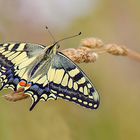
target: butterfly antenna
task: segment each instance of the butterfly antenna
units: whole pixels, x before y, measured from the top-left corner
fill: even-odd
[[[56,41],[53,35],[50,31],[47,25],[46,27],[45,27],[49,34],[53,40],[53,42],[57,42]]]
[[[81,35],[81,32],[78,33],[78,34],[67,37],[66,37],[55,42],[54,45],[55,45],[64,40],[65,40],[76,37],[77,36]]]

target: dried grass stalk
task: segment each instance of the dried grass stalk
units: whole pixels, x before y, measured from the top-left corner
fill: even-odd
[[[127,48],[127,47],[123,45],[113,44],[104,44],[102,40],[95,38],[87,38],[82,40],[79,47],[75,49],[73,48],[71,48],[60,51],[66,55],[72,60],[77,63],[81,63],[84,62],[88,63],[91,62],[95,62],[97,60],[98,56],[104,53],[108,53],[112,55],[119,56],[126,56],[130,58],[131,59],[136,60],[140,62],[140,53],[137,52]]]

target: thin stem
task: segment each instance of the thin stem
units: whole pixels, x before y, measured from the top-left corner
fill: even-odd
[[[127,56],[131,59],[133,59],[139,62],[140,62],[140,53],[137,52],[129,49],[127,49]]]

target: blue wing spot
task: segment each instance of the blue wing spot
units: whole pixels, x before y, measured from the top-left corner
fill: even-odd
[[[12,70],[11,69],[7,71],[6,74],[8,74],[12,73]]]
[[[50,90],[47,86],[44,91],[46,92],[50,92]]]
[[[39,87],[38,94],[41,95],[42,94],[44,90],[43,90],[40,88]]]
[[[13,74],[11,74],[6,77],[9,78],[13,77]]]
[[[39,87],[40,86],[34,85],[29,88],[34,91],[38,91]]]
[[[19,82],[19,79],[17,78],[15,78],[13,82],[16,86]]]
[[[15,79],[11,78],[7,81],[10,83],[14,81],[13,80]]]

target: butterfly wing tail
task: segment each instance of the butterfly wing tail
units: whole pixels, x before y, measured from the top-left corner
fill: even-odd
[[[33,102],[29,110],[32,111],[39,101],[40,99],[39,98],[35,101],[34,99]]]

